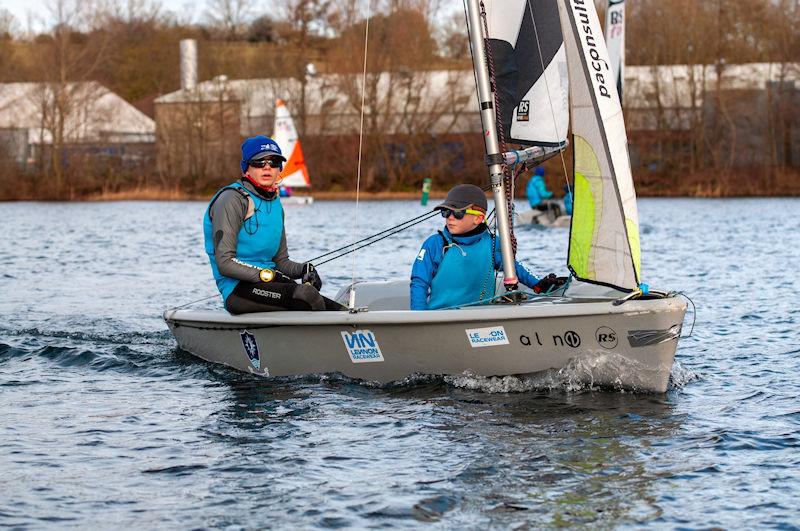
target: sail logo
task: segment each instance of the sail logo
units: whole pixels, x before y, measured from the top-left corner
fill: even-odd
[[[356,330],[351,333],[343,330],[341,334],[344,344],[353,363],[380,362],[384,361],[380,347],[374,333],[369,330]]]
[[[573,7],[576,17],[575,23],[579,32],[583,33],[584,49],[588,56],[587,61],[590,68],[590,75],[594,76],[598,92],[602,97],[611,98],[611,94],[607,85],[605,72],[610,75],[610,69],[607,58],[607,54],[601,55],[592,26],[592,22],[596,20],[596,14],[594,20],[589,16],[589,12],[585,5],[588,0],[573,0]],[[602,41],[602,35],[599,36]]]
[[[517,121],[529,121],[530,107],[530,102],[527,100],[521,100],[517,108],[517,116],[516,114]]]
[[[502,345],[509,345],[509,340],[503,326],[492,327],[472,329],[466,329],[465,331],[471,347],[474,348],[488,347]]]

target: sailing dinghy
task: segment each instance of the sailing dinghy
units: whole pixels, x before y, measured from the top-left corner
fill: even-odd
[[[519,212],[515,212],[515,220],[517,225],[539,225],[545,227],[570,227],[571,217],[566,211],[563,199],[547,199],[540,202],[539,207],[526,210]]]
[[[337,372],[355,378],[380,382],[401,380],[413,374],[507,376],[580,366],[578,376],[590,384],[645,391],[666,391],[687,305],[683,298],[672,292],[647,291],[640,283],[640,259],[637,211],[621,109],[593,0],[556,0],[529,4],[526,0],[493,2],[504,17],[482,12],[479,0],[467,0],[468,24],[486,148],[485,154],[496,211],[497,237],[501,243],[504,271],[494,304],[468,305],[462,308],[427,311],[409,311],[409,281],[359,282],[342,290],[336,299],[349,305],[350,312],[275,312],[233,316],[223,311],[167,310],[163,315],[180,348],[206,360],[262,376],[280,376]],[[568,73],[573,146],[575,195],[568,258],[572,279],[566,288],[545,297],[515,290],[514,253],[511,236],[511,201],[506,197],[507,165],[514,160],[549,156],[548,151],[564,149],[557,128],[518,119],[516,125],[553,133],[554,146],[533,145],[518,151],[502,151],[497,131],[509,125],[514,136],[514,118],[525,112],[519,105],[505,109],[503,95],[491,92],[491,80],[502,72],[502,47],[510,65],[518,54],[539,53],[519,38],[554,30],[544,20],[557,20],[563,36],[560,46],[542,57],[565,64],[551,68],[543,61],[548,82]],[[528,72],[516,72],[517,93],[538,97],[549,91],[530,86]],[[489,70],[485,44],[487,36],[495,66],[494,76]]]
[[[273,138],[281,148],[282,152],[287,155],[287,161],[281,174],[282,182],[281,204],[286,205],[305,205],[313,203],[313,197],[309,195],[294,195],[289,192],[296,189],[310,189],[311,183],[296,128],[292,117],[284,101],[279,98],[276,103]]]

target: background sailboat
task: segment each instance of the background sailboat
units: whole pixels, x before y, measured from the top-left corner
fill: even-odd
[[[273,138],[278,144],[286,157],[287,161],[281,174],[282,178],[281,203],[286,204],[310,204],[314,201],[311,195],[294,195],[293,192],[298,189],[309,189],[311,184],[300,142],[294,122],[284,101],[279,98],[276,102]]]

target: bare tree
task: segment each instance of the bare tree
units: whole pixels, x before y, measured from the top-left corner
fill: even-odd
[[[47,142],[48,150],[40,149],[39,156],[42,171],[47,171],[53,179],[52,193],[59,194],[72,189],[68,174],[70,154],[66,144],[85,124],[75,123],[74,118],[81,115],[81,108],[92,101],[93,96],[84,83],[93,78],[104,58],[110,35],[99,33],[90,35],[81,31],[101,26],[106,13],[95,5],[77,0],[51,0],[48,9],[54,26],[47,38],[41,40],[39,63],[41,76],[45,81],[35,98],[41,114],[41,122],[39,139],[42,145]]]
[[[220,32],[226,40],[237,40],[246,33],[248,20],[253,10],[254,4],[253,0],[209,0],[208,4],[208,8],[205,12],[205,17],[209,24]]]

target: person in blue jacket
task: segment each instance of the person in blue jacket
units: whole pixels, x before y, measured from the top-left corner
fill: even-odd
[[[410,309],[415,310],[431,310],[452,307],[490,299],[495,295],[495,271],[503,268],[500,247],[486,225],[487,199],[482,189],[472,184],[462,184],[451,189],[443,203],[435,207],[446,220],[445,228],[426,239],[412,266],[410,288]],[[558,279],[552,274],[542,279],[536,277],[516,261],[516,273],[520,282],[538,292],[548,292],[563,284],[564,279]]]
[[[280,175],[285,159],[277,143],[264,135],[247,138],[242,145],[241,177],[235,182],[219,190],[208,204],[203,221],[205,249],[210,261],[212,272],[226,309],[232,314],[281,310],[312,310],[341,309],[338,304],[322,296],[319,292],[322,282],[312,264],[295,262],[289,259],[284,226],[284,214],[278,194]],[[300,285],[292,280],[302,278]]]
[[[563,199],[565,207],[565,211],[566,215],[572,215],[573,209],[573,197],[572,192],[569,185],[565,184],[563,188],[564,191],[564,195]]]
[[[553,192],[549,191],[544,180],[544,169],[540,166],[535,169],[534,174],[529,181],[526,187],[526,194],[530,204],[531,208],[538,208],[541,202],[546,199],[553,197]]]

